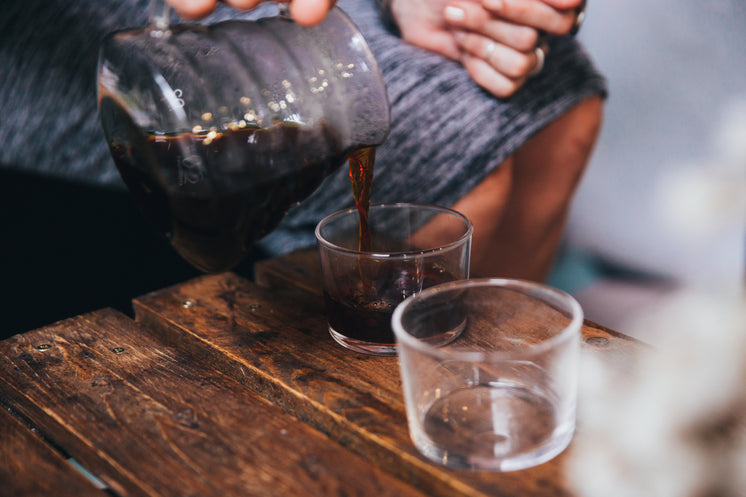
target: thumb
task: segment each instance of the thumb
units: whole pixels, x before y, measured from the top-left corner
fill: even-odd
[[[299,24],[308,26],[317,24],[323,20],[328,12],[335,6],[335,0],[290,0],[289,11],[293,20]]]
[[[567,10],[580,8],[585,1],[586,0],[541,0],[546,4],[558,10]]]

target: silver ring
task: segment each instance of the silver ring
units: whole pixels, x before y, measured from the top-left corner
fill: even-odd
[[[545,58],[545,54],[544,50],[540,44],[534,50],[535,55],[537,59],[536,65],[535,66],[528,75],[528,77],[532,77],[541,72],[544,66]]]
[[[586,15],[586,9],[587,1],[583,0],[580,6],[576,10],[576,17],[575,22],[573,26],[570,31],[570,35],[576,35],[579,31],[585,19]]]
[[[495,50],[496,50],[497,46],[495,42],[490,40],[485,46],[484,51],[483,59],[487,62],[491,64],[491,63],[490,59]]]

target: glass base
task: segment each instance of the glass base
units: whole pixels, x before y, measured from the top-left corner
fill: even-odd
[[[335,341],[347,349],[366,354],[382,356],[397,356],[396,343],[392,344],[369,342],[351,339],[337,332],[329,326],[329,333]]]
[[[420,452],[433,461],[455,469],[483,470],[504,472],[524,469],[541,464],[555,457],[568,446],[574,434],[574,412],[559,414],[549,398],[542,393],[528,388],[522,388],[511,382],[504,384],[497,382],[491,384],[459,389],[449,393],[438,399],[428,408],[421,423],[415,424],[411,433],[414,443]]]

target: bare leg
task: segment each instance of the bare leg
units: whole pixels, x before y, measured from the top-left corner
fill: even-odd
[[[471,272],[473,276],[492,276],[522,278],[543,281],[550,270],[562,236],[572,198],[586,166],[601,127],[603,102],[598,96],[582,102],[535,135],[483,182],[453,206],[471,219],[474,225]]]

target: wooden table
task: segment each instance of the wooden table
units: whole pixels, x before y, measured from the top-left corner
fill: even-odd
[[[431,463],[418,454],[408,435],[396,358],[367,356],[347,351],[334,343],[326,330],[316,252],[299,252],[258,264],[254,283],[230,273],[202,277],[134,299],[135,320],[109,308],[68,319],[0,342],[0,495],[20,497],[29,495],[80,496],[378,496],[565,496],[573,494],[562,474],[570,449],[549,463],[524,471],[503,474],[453,471]],[[640,346],[639,342],[587,321],[583,327],[584,353],[627,356]]]

